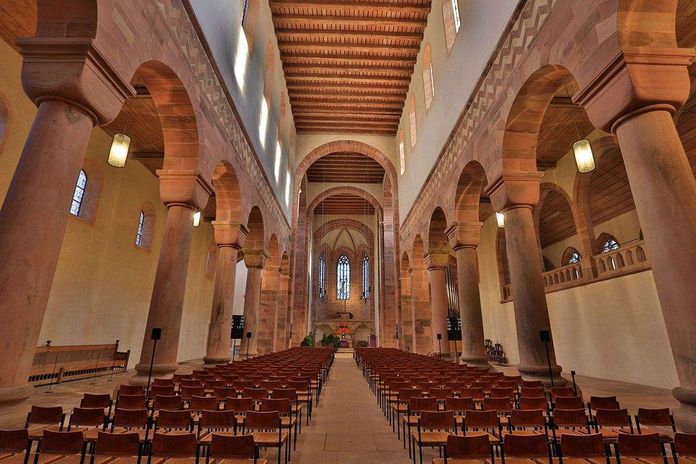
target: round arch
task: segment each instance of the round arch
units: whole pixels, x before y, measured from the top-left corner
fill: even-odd
[[[216,206],[216,221],[222,221],[234,223],[240,223],[241,219],[241,198],[238,180],[235,170],[228,161],[223,161],[215,167],[212,177],[212,181],[215,192]]]
[[[372,194],[360,188],[351,186],[340,186],[338,187],[333,187],[323,191],[312,200],[307,209],[307,215],[311,214],[314,210],[322,201],[335,195],[348,194],[356,196],[369,202],[375,209],[379,217],[382,217],[383,213],[382,206]]]
[[[488,183],[484,167],[477,160],[472,160],[465,165],[460,175],[457,185],[455,201],[455,219],[460,222],[467,223],[474,223],[480,221],[480,198],[484,188]]]
[[[445,232],[448,222],[444,210],[440,207],[436,207],[430,217],[427,247],[427,253],[449,253],[450,247]]]
[[[250,250],[265,250],[266,248],[265,240],[264,221],[261,210],[258,206],[254,206],[250,211],[247,222],[248,233],[245,242],[244,248]]]

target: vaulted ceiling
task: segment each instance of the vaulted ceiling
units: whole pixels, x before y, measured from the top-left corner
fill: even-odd
[[[357,183],[383,183],[385,172],[382,166],[376,161],[371,158],[359,153],[345,152],[336,152],[323,157],[313,163],[307,171],[307,180],[310,182],[334,182]]]
[[[340,0],[269,0],[297,132],[356,132],[388,134],[396,133],[431,5],[431,0],[368,0],[359,2]]]

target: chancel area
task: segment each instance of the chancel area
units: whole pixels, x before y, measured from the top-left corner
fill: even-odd
[[[696,464],[696,0],[4,0],[0,8],[0,464],[152,463],[157,464],[315,463],[591,463]]]

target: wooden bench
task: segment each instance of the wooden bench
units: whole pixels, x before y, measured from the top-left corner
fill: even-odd
[[[118,351],[119,340],[112,344],[56,346],[48,344],[36,348],[31,372],[29,378],[29,383],[36,385],[43,385],[106,375],[126,370],[130,354],[130,350],[123,352]]]

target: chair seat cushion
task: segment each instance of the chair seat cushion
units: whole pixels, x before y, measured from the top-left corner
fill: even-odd
[[[253,434],[255,445],[262,447],[277,447],[279,444],[279,434],[276,432],[254,432]],[[282,432],[280,435],[280,443],[286,443],[288,435],[287,432]]]

